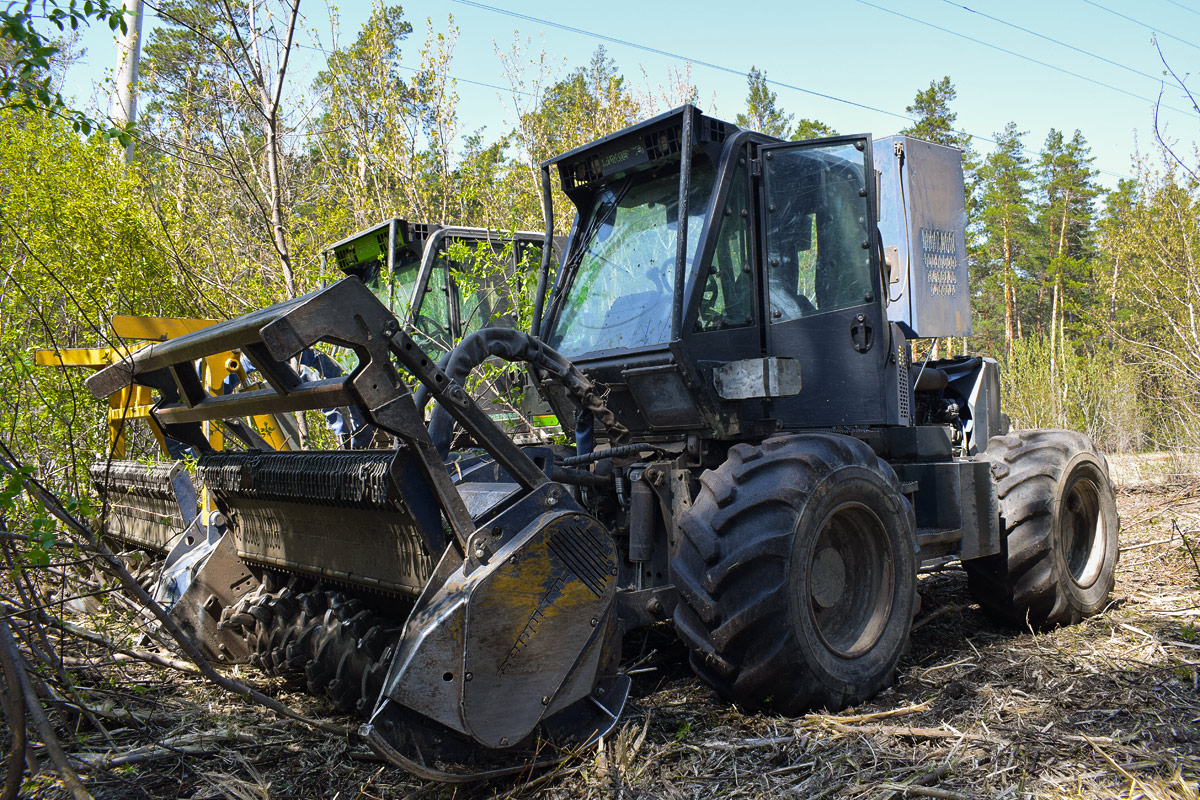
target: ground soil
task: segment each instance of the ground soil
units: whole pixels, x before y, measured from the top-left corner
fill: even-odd
[[[741,713],[691,676],[684,652],[666,631],[654,630],[626,641],[626,660],[643,659],[622,724],[608,740],[547,772],[459,788],[422,783],[378,762],[359,742],[285,722],[214,688],[198,677],[128,663],[104,664],[86,674],[88,699],[102,712],[103,734],[79,718],[63,740],[68,750],[100,762],[83,774],[88,788],[100,798],[737,798],[968,798],[1197,798],[1200,761],[1200,481],[1162,466],[1141,475],[1114,462],[1122,527],[1116,591],[1107,610],[1082,624],[1042,634],[995,626],[969,599],[963,571],[953,568],[921,577],[923,607],[894,686],[867,703],[841,712],[790,718]],[[335,719],[328,708],[292,686],[243,666],[233,674],[305,713]],[[51,772],[26,785],[27,797],[62,796]],[[165,741],[169,749],[122,766],[110,758]]]

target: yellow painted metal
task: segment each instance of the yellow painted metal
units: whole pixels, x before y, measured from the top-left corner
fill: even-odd
[[[206,328],[220,321],[213,319],[197,319],[129,316],[125,315],[117,315],[111,318],[111,325],[117,336],[128,339],[163,341]]]
[[[114,457],[121,458],[125,456],[125,438],[124,429],[128,421],[136,419],[145,419],[157,441],[163,453],[167,453],[166,443],[160,427],[150,413],[154,402],[150,388],[139,386],[130,386],[122,389],[109,398],[109,408],[107,416],[110,450]]]
[[[101,369],[128,355],[152,341],[162,341],[209,327],[220,320],[131,316],[117,315],[112,318],[111,326],[118,337],[141,341],[112,348],[78,348],[35,351],[35,363],[39,365]],[[163,452],[167,453],[163,434],[150,412],[154,402],[151,390],[145,387],[135,386],[124,388],[109,398],[108,424],[110,450],[115,457],[125,457],[124,426],[128,420],[143,419],[147,421]],[[237,356],[230,351],[203,358],[202,375],[207,390],[216,396],[223,392],[223,381],[231,374],[236,374],[244,385],[247,377]],[[272,414],[251,417],[251,424],[263,439],[276,450],[294,449],[297,445],[285,433]],[[214,423],[204,422],[203,431],[214,449],[223,450],[224,434]]]
[[[102,368],[138,349],[141,345],[136,345],[129,348],[122,347],[114,348],[75,348],[52,350],[39,350],[35,352],[35,364],[43,366],[86,367]]]
[[[132,419],[148,419],[152,429],[161,446],[165,444],[160,430],[148,413],[154,402],[150,391],[147,387],[133,386],[124,388],[110,397],[107,417],[110,453],[114,456],[120,458],[125,456],[126,439],[124,433],[125,421]],[[44,366],[76,367],[101,369],[145,345],[140,343],[130,347],[104,348],[79,348],[48,350],[35,351],[35,363]]]
[[[219,320],[128,316],[119,315],[112,318],[111,325],[116,335],[133,343],[112,348],[79,348],[35,351],[35,363],[44,366],[102,369],[153,341],[163,341],[209,327]],[[107,420],[110,453],[113,457],[124,458],[126,453],[125,425],[134,420],[145,420],[164,454],[168,453],[164,434],[151,412],[155,401],[151,388],[136,385],[123,388],[109,397]],[[206,389],[213,395],[222,395],[224,378],[235,373],[245,385],[247,377],[236,354],[231,351],[203,358],[201,376]],[[298,446],[285,435],[276,419],[270,414],[251,417],[251,424],[263,439],[276,450],[293,449]],[[204,422],[203,431],[213,449],[220,451],[224,446],[224,433],[214,422]],[[215,509],[207,487],[202,487],[200,502],[205,515]]]

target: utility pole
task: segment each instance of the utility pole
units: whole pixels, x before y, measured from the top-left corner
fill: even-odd
[[[136,122],[137,110],[137,91],[143,6],[143,0],[125,0],[124,4],[126,31],[118,34],[117,53],[116,84],[112,99],[110,115],[118,128]],[[133,154],[133,142],[126,147],[125,160],[127,165],[131,162]]]

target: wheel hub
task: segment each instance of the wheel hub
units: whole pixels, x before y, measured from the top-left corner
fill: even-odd
[[[876,513],[861,503],[847,502],[832,510],[821,523],[808,566],[808,604],[817,633],[828,648],[842,658],[854,658],[870,650],[886,629],[892,611],[895,565],[886,530]]]
[[[834,547],[825,547],[814,558],[812,570],[812,599],[819,607],[826,609],[834,607],[843,596],[846,582],[846,569],[844,560]]]
[[[1082,476],[1075,479],[1068,487],[1060,513],[1060,526],[1064,547],[1063,554],[1072,580],[1082,588],[1088,588],[1097,580],[1101,572],[1105,556],[1106,529],[1104,516],[1100,511],[1099,488],[1090,477]]]

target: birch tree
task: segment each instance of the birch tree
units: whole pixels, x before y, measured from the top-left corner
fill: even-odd
[[[169,0],[158,7],[158,16],[167,24],[152,31],[145,49],[144,80],[147,97],[148,134],[151,144],[169,159],[157,162],[166,194],[173,197],[181,217],[210,227],[216,204],[237,223],[222,230],[175,230],[182,249],[181,260],[189,263],[206,256],[217,276],[228,270],[231,261],[242,269],[217,281],[222,285],[236,283],[274,263],[275,271],[263,276],[269,284],[279,281],[282,296],[295,297],[299,290],[288,226],[293,199],[288,182],[290,155],[284,141],[293,132],[284,95],[291,52],[299,16],[299,0],[247,0],[245,5],[234,5],[232,0]]]

